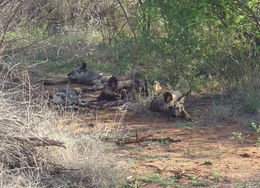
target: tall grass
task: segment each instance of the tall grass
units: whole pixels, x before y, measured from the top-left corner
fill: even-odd
[[[7,89],[0,91],[0,150],[0,187],[81,187],[119,187],[123,179],[123,171],[118,169],[119,161],[115,155],[106,151],[104,144],[100,141],[84,134],[76,133],[72,132],[70,128],[76,123],[82,123],[82,121],[76,113],[52,111],[43,101],[40,104],[38,98],[34,99],[30,96],[36,91],[22,90],[18,87],[17,88]],[[23,98],[22,96],[28,96]]]

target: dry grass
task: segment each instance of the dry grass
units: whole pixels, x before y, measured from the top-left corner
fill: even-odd
[[[23,93],[24,91],[18,88],[9,92],[8,90],[0,91],[0,130],[0,187],[67,187],[71,186],[82,187],[116,187],[121,185],[123,178],[123,173],[118,171],[118,160],[114,154],[106,152],[103,144],[98,140],[84,134],[75,133],[69,130],[73,123],[82,121],[76,113],[52,111],[48,106],[31,99],[32,91]]]

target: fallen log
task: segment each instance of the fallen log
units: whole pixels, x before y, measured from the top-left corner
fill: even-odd
[[[159,142],[165,142],[165,141],[174,143],[179,142],[183,141],[182,140],[177,138],[165,137],[152,137],[154,138],[149,138],[145,141]]]
[[[151,137],[154,135],[150,135],[142,137],[139,138],[137,134],[136,134],[135,138],[113,138],[105,137],[101,138],[102,141],[109,142],[113,142],[117,144],[118,145],[123,145],[130,144],[139,143],[147,141],[156,142],[163,142],[174,143],[183,141],[177,138],[165,137]]]
[[[26,138],[18,137],[14,137],[8,136],[7,139],[9,141],[14,141],[25,144],[28,144],[32,146],[37,146],[37,147],[41,146],[45,147],[46,146],[56,146],[66,148],[63,142],[58,141],[54,140],[52,140],[45,138],[30,137]]]

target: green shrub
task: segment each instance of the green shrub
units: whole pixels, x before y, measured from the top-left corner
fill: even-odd
[[[260,125],[255,124],[257,123],[252,122],[251,125],[256,131],[258,135],[257,145],[259,145],[260,143]]]
[[[256,91],[252,91],[254,92],[250,92],[246,95],[245,99],[248,104],[248,110],[249,112],[260,113],[260,93]]]

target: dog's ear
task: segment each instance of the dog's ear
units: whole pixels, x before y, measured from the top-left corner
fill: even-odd
[[[169,92],[165,92],[163,95],[163,99],[165,103],[168,103],[172,101],[173,99],[173,97],[171,93]]]
[[[118,79],[114,76],[113,76],[109,79],[108,84],[108,85],[113,91],[117,89],[118,85]]]
[[[191,91],[191,89],[186,93],[182,94],[182,96],[178,97],[177,100],[178,101],[181,103],[184,103],[184,100],[186,96],[190,95]]]
[[[181,95],[183,96],[178,97],[176,101],[177,101],[183,104],[184,102],[184,98],[185,100],[186,95]]]
[[[188,92],[182,95],[187,96],[191,94],[191,87]]]
[[[86,63],[82,63],[81,67],[80,68],[81,70],[85,70],[87,66]]]

